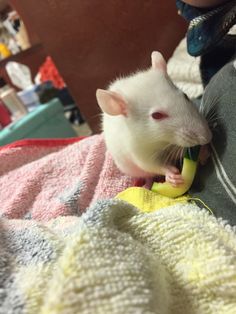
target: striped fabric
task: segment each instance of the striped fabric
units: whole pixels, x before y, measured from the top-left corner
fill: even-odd
[[[191,193],[195,196],[199,197],[211,207],[217,217],[222,217],[230,222],[231,225],[236,225],[236,125],[235,121],[236,115],[236,70],[235,63],[231,62],[219,71],[212,79],[207,87],[202,100],[202,107],[205,112],[209,112],[207,116],[213,130],[213,140],[211,146],[211,159],[207,166],[199,169],[197,174],[196,185],[192,188]]]

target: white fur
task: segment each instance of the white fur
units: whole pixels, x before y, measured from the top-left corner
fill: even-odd
[[[142,72],[138,72],[125,78],[118,79],[110,85],[109,91],[121,96],[122,106],[126,106],[127,115],[121,114],[112,116],[104,111],[103,118],[103,127],[106,145],[119,169],[127,174],[138,177],[152,176],[158,174],[165,174],[166,168],[157,157],[168,144],[175,144],[185,147],[208,143],[211,138],[211,133],[204,118],[199,113],[193,104],[184,97],[183,93],[174,86],[163,69],[163,64],[160,69],[154,67]],[[163,111],[169,115],[169,118],[160,121],[152,119],[151,114],[156,111]],[[102,99],[99,99],[100,108]]]

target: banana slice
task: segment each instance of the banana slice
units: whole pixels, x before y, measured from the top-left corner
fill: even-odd
[[[177,187],[173,187],[170,183],[167,182],[161,183],[154,182],[152,186],[151,191],[155,192],[167,197],[174,198],[180,196],[184,194],[188,191],[192,184],[196,173],[197,167],[197,161],[200,149],[200,146],[195,146],[197,147],[188,148],[184,157],[183,161],[183,165],[181,174],[184,180],[184,183]]]

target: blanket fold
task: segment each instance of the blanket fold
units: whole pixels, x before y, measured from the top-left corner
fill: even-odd
[[[8,218],[30,218],[40,220],[46,220],[57,217],[61,215],[80,215],[90,205],[98,199],[104,199],[114,197],[120,192],[133,184],[133,179],[124,175],[118,170],[109,154],[106,150],[103,135],[100,134],[81,140],[76,141],[72,144],[70,139],[67,144],[65,140],[62,143],[55,140],[28,141],[26,145],[15,145],[0,149],[0,193],[1,205],[0,212],[1,216]]]

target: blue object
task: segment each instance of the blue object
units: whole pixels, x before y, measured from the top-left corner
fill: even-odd
[[[14,142],[14,141],[29,138],[61,138],[76,137],[77,135],[69,122],[64,115],[64,109],[59,99],[54,99],[46,104],[38,106],[38,108],[31,112],[26,115],[19,120],[0,131],[0,146],[2,146]]]
[[[198,8],[184,3],[180,0],[176,0],[176,4],[178,9],[180,13],[186,20],[190,21],[189,27],[187,33],[187,48],[190,55],[195,56],[199,56],[204,54],[208,52],[214,48],[226,35],[230,29],[236,22],[236,0],[228,1],[216,7],[212,8]]]

